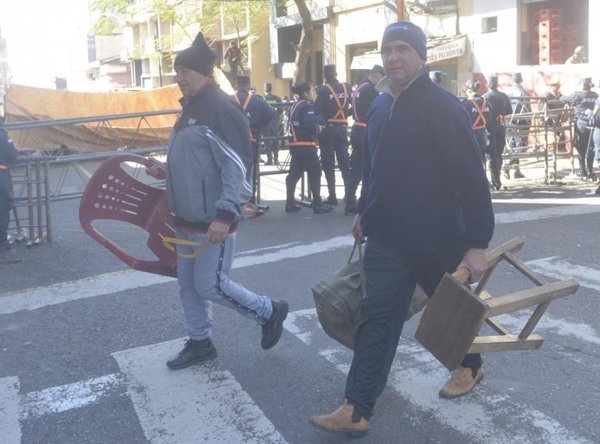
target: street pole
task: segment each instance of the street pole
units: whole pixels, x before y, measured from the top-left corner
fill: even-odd
[[[397,20],[400,21],[404,20],[404,0],[398,0],[396,1],[397,7]]]

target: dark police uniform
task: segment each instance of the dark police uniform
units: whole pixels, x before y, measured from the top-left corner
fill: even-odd
[[[325,127],[318,136],[321,153],[321,162],[327,183],[329,195],[327,203],[337,204],[335,185],[335,158],[341,173],[346,188],[349,182],[349,169],[347,127],[347,118],[349,110],[350,99],[352,91],[349,85],[335,79],[330,83],[326,83],[318,87],[314,106],[317,117],[318,124]]]
[[[575,132],[575,143],[578,154],[580,167],[580,172],[583,177],[594,178],[593,167],[594,155],[593,144],[590,139],[591,137],[591,130],[589,126],[590,116],[594,108],[595,103],[599,96],[596,92],[588,90],[578,91],[571,95],[567,96],[563,96],[559,99],[564,103],[568,103],[574,106],[576,119]]]
[[[299,209],[294,200],[294,194],[297,183],[305,170],[308,174],[308,180],[313,199],[313,209],[315,213],[329,212],[331,207],[323,205],[320,194],[321,167],[319,161],[316,145],[317,129],[317,121],[313,105],[309,100],[299,99],[292,107],[290,111],[290,129],[291,139],[289,147],[291,157],[289,173],[286,179],[287,200],[286,207],[286,212],[295,211]]]
[[[234,100],[240,105],[247,116],[249,120],[253,153],[253,194],[252,201],[255,202],[256,188],[258,180],[259,166],[259,150],[258,145],[260,138],[261,129],[277,116],[277,111],[268,104],[262,96],[254,94],[250,94],[246,89],[239,89],[233,96]]]
[[[352,95],[352,99],[351,104],[354,123],[351,130],[351,138],[352,152],[350,160],[350,171],[346,195],[346,214],[352,213],[356,213],[356,191],[362,177],[363,151],[363,146],[366,129],[366,123],[369,107],[378,94],[373,83],[367,80],[356,88]]]
[[[488,142],[487,129],[493,119],[490,105],[488,99],[476,93],[472,98],[467,98],[460,102],[469,115],[472,124],[472,128],[479,146],[482,160],[485,163],[485,156],[488,151]]]
[[[264,97],[267,103],[272,107],[276,109],[277,113],[276,118],[272,119],[263,129],[262,133],[264,137],[275,137],[283,135],[282,127],[283,117],[283,108],[277,105],[283,101],[280,97],[270,92],[267,92]],[[278,153],[281,141],[275,140],[265,141],[265,147],[267,155],[267,160],[266,165],[278,164]]]
[[[9,164],[15,160],[18,155],[18,151],[5,130],[0,126],[0,245],[6,243],[7,239],[7,233],[10,217],[10,211],[12,207],[12,195],[11,190]],[[3,119],[0,123],[1,126],[3,123]]]
[[[488,149],[490,158],[490,168],[492,179],[492,185],[497,190],[501,190],[501,178],[502,154],[504,150],[506,142],[506,133],[504,121],[506,116],[512,114],[512,106],[508,95],[495,89],[490,89],[484,96],[489,102],[491,106],[492,115],[488,126],[488,130],[490,134],[490,144]]]

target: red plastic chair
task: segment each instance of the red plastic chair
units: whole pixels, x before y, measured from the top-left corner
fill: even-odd
[[[165,191],[140,182],[125,171],[120,164],[127,162],[140,164],[148,168],[159,165],[154,161],[135,154],[119,154],[107,159],[99,166],[87,185],[81,200],[79,214],[81,225],[86,232],[129,266],[137,270],[168,276],[176,276],[176,253],[167,249],[162,242],[163,237],[174,237],[174,229],[170,223],[172,218],[169,211]],[[149,233],[147,246],[159,260],[154,261],[135,258],[121,247],[106,237],[92,225],[93,220],[107,219],[123,221],[136,225]]]

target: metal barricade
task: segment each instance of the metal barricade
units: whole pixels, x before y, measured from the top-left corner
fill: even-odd
[[[571,163],[571,170],[574,170],[573,145],[573,133],[574,117],[572,108],[566,107],[551,109],[548,105],[548,101],[542,97],[511,97],[513,108],[521,111],[507,116],[505,121],[506,131],[506,143],[503,155],[505,175],[512,168],[526,169],[537,165],[543,161],[545,183],[555,183],[559,168],[558,159],[569,159]]]
[[[37,245],[43,241],[51,242],[52,238],[49,183],[49,172],[48,161],[53,158],[44,156],[30,156],[25,158],[18,158],[11,170],[11,179],[14,201],[11,222],[9,226],[9,233],[16,232],[15,240],[26,242],[27,246]]]

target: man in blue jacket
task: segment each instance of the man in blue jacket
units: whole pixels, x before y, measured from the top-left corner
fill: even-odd
[[[431,296],[445,272],[451,272],[460,267],[469,268],[471,282],[478,281],[486,268],[485,251],[494,231],[494,218],[489,188],[469,118],[456,98],[430,80],[426,67],[426,38],[422,30],[410,22],[401,21],[388,26],[384,32],[381,47],[383,66],[387,76],[377,85],[381,93],[373,102],[367,120],[366,160],[363,165],[363,186],[352,231],[356,240],[367,239],[364,261],[366,292],[360,312],[361,321],[355,336],[355,349],[345,388],[345,402],[331,414],[310,417],[310,423],[322,430],[362,435],[367,434],[375,403],[385,387],[409,305],[417,283]],[[440,396],[449,398],[462,396],[470,392],[483,376],[480,355],[468,355],[440,392]]]

